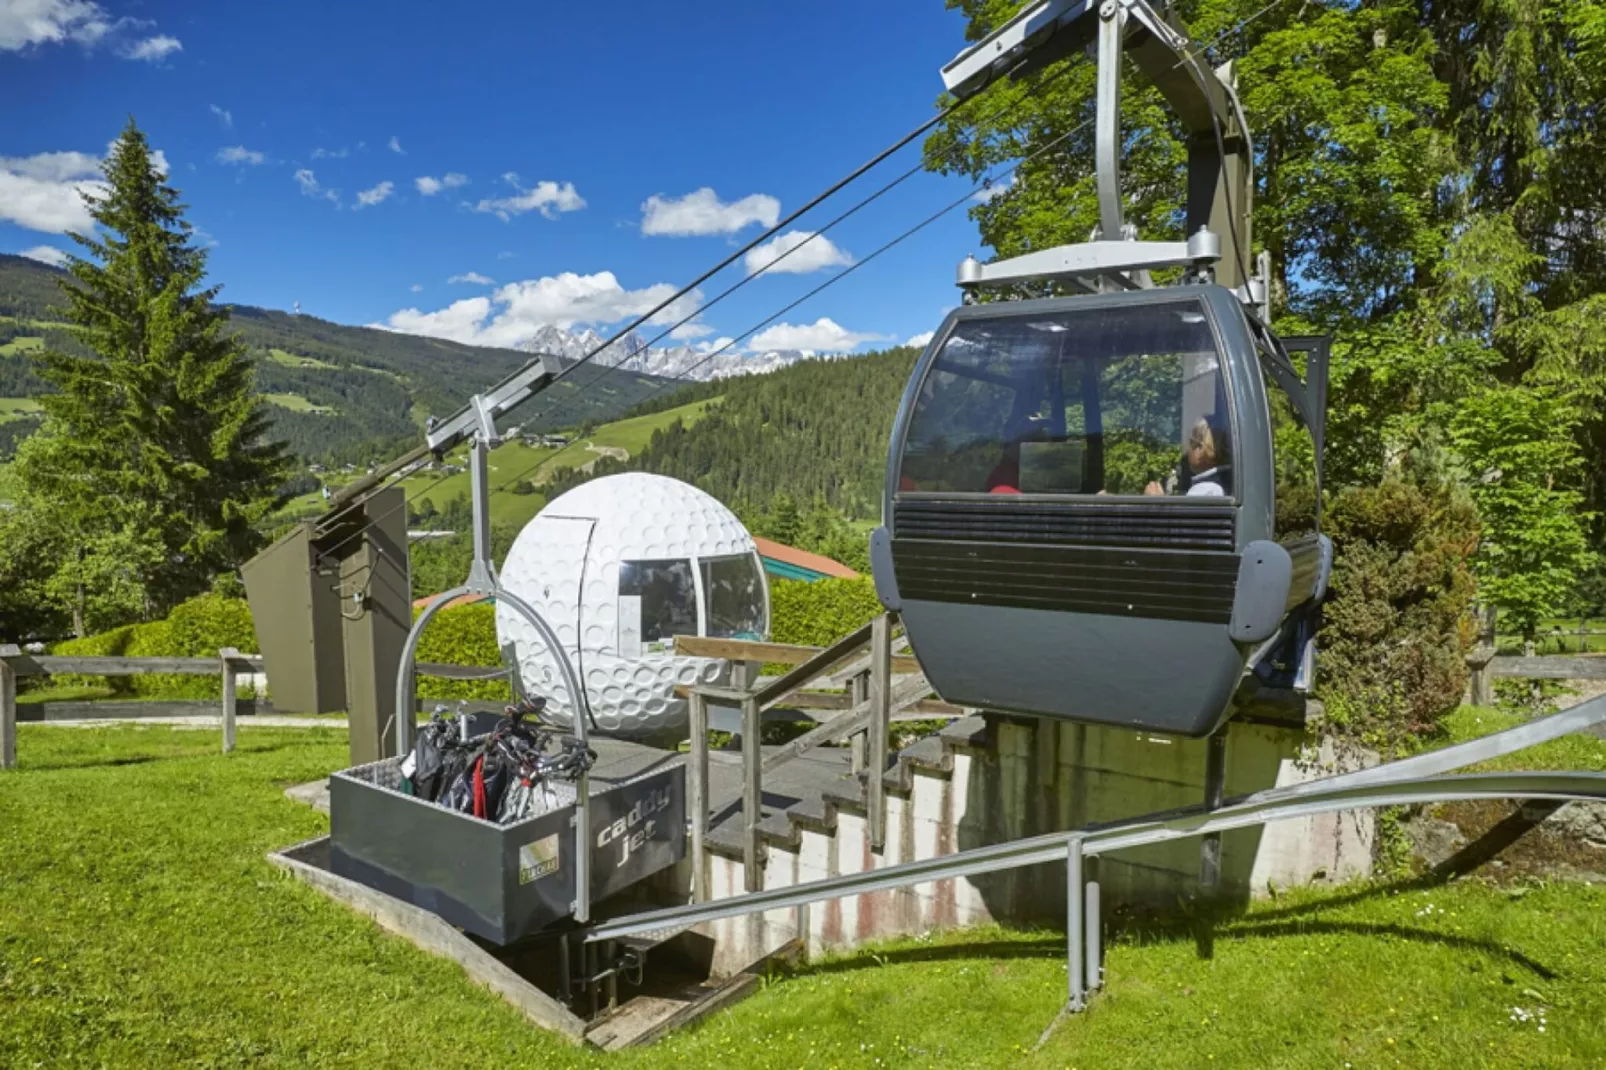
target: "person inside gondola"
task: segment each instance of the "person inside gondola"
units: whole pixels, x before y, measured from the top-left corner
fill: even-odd
[[[986,477],[984,488],[989,494],[1021,494],[1021,447],[1024,442],[1039,440],[1044,437],[1044,424],[1042,420],[1030,415],[1018,415],[1010,421],[1004,437],[1003,456]]]
[[[1171,494],[1198,497],[1227,497],[1229,492],[1230,458],[1227,435],[1224,428],[1213,426],[1207,419],[1201,418],[1192,425],[1185,448],[1183,461],[1174,475],[1163,485],[1158,481],[1150,481],[1143,492],[1147,495],[1154,496]]]

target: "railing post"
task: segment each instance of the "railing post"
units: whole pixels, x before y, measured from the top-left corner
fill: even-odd
[[[222,753],[230,753],[235,749],[236,741],[237,691],[233,660],[240,655],[236,648],[222,648],[219,653],[222,673]]]
[[[749,696],[742,701],[742,750],[744,777],[743,796],[743,811],[744,827],[743,850],[745,886],[747,891],[759,891],[763,889],[763,877],[759,827],[762,817],[762,755],[760,743],[760,707],[757,697]]]
[[[1074,1012],[1084,1008],[1084,937],[1083,846],[1082,836],[1076,835],[1067,840],[1067,887],[1066,892],[1067,914],[1067,963],[1068,1007]]]
[[[689,696],[690,730],[688,805],[691,819],[690,830],[691,852],[693,868],[692,897],[694,902],[706,902],[708,898],[708,880],[706,850],[706,841],[709,805],[707,791],[709,766],[707,700],[705,696],[695,690]]]
[[[891,637],[893,618],[892,614],[882,614],[873,621],[871,644],[871,667],[869,683],[869,698],[871,705],[867,796],[869,833],[872,850],[882,851],[886,835],[886,799],[884,777],[887,767],[891,698]]]
[[[850,771],[855,776],[867,769],[867,759],[866,750],[868,735],[867,730],[862,730],[850,736]],[[857,709],[867,701],[869,692],[869,672],[855,674],[849,681],[849,712]]]
[[[7,770],[15,769],[17,764],[17,700],[16,673],[6,658],[20,655],[20,649],[13,645],[0,645],[0,769]]]
[[[1225,800],[1227,744],[1229,725],[1224,723],[1208,738],[1205,777],[1205,810],[1219,809]],[[1220,883],[1221,833],[1213,832],[1201,837],[1201,852],[1200,884],[1203,888],[1213,889]]]
[[[1099,879],[1099,859],[1097,855],[1085,858],[1085,945],[1084,949],[1085,967],[1085,988],[1090,994],[1102,986],[1102,967],[1101,893]]]

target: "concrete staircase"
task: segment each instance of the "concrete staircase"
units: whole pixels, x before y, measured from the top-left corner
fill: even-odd
[[[767,787],[761,828],[766,889],[939,856],[963,849],[1201,802],[1206,741],[1156,737],[1127,730],[986,713],[963,718],[903,749],[883,774],[888,795],[885,845],[874,851],[868,835],[866,774],[846,775],[842,763],[817,763],[811,784],[794,777],[783,795]],[[759,953],[807,931],[810,950],[851,947],[862,941],[993,921],[1064,921],[1063,867],[1042,866],[971,878],[938,881],[816,904],[803,918],[791,910],[717,923],[731,953]],[[1209,894],[1244,900],[1271,887],[1368,874],[1374,833],[1370,812],[1281,822],[1224,836],[1221,888]],[[1297,728],[1234,722],[1228,739],[1228,796],[1309,780],[1366,762],[1340,760],[1329,745],[1311,750]],[[1100,861],[1106,901],[1174,906],[1178,896],[1199,896],[1197,840],[1115,854]],[[710,893],[715,900],[744,893],[740,805],[717,814],[709,836]]]

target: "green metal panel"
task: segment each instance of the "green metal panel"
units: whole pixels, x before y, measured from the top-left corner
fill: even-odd
[[[315,566],[311,524],[301,524],[242,567],[252,617],[270,681],[273,703],[277,708],[302,712],[331,712],[345,709],[346,685],[341,632],[340,607],[333,574],[321,574]]]
[[[360,510],[363,535],[347,542],[339,568],[350,756],[354,765],[376,761],[393,751],[396,678],[411,622],[411,596],[404,491],[394,486],[366,500]]]

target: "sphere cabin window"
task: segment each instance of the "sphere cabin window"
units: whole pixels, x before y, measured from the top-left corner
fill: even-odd
[[[1201,305],[1192,299],[1164,303],[997,316],[958,322],[925,375],[905,439],[898,486],[900,492],[1234,498],[1232,429],[1217,342]]]
[[[759,641],[767,634],[768,624],[764,583],[757,555],[751,553],[742,555],[700,559],[702,582],[706,604],[707,636]]]
[[[698,635],[697,599],[691,561],[671,560],[622,561],[619,577],[619,645],[622,656],[638,656],[642,652],[662,653],[671,651],[675,635]]]

